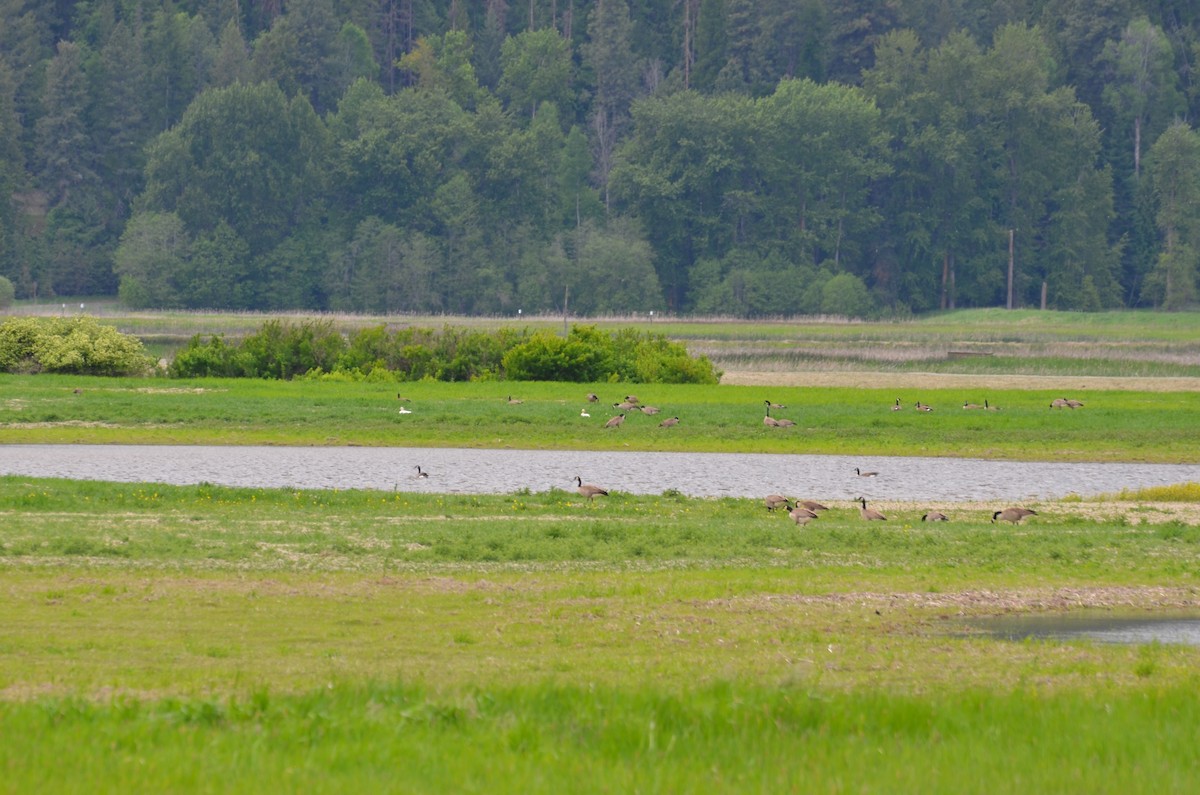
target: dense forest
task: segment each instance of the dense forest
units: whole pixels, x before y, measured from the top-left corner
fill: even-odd
[[[1200,106],[1200,5],[1149,0],[649,0],[294,0],[0,0],[0,270],[22,298],[117,294],[130,306],[400,312],[505,313],[570,310],[574,314],[663,311],[752,315],[904,313],[965,306],[1038,306],[1063,309],[1195,306],[1200,255],[1200,135],[1190,124]]]

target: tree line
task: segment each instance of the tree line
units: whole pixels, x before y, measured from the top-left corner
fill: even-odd
[[[939,308],[1006,305],[1082,310],[1127,306],[1182,308],[1196,304],[1200,234],[1200,138],[1189,122],[1200,99],[1198,9],[1146,0],[533,0],[524,5],[454,0],[0,0],[0,271],[21,298],[117,293],[129,306],[463,313],[568,312],[581,315],[662,310],[739,315],[907,313]]]

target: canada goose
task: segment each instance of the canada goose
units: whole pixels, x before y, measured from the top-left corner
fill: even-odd
[[[1057,398],[1052,401],[1049,408],[1066,408],[1068,404],[1066,398]]]
[[[593,403],[600,401],[598,395],[594,393],[588,393],[586,397],[587,401]]]
[[[862,471],[856,467],[854,471],[858,477],[875,477],[879,475],[879,471]]]
[[[769,413],[772,405],[767,401],[766,415],[764,419],[764,425],[771,427],[791,427],[797,424],[793,421],[788,419],[782,419],[772,418]]]
[[[1067,399],[1066,403],[1068,407],[1073,409],[1083,407],[1084,405],[1081,401],[1074,399]]]
[[[396,400],[403,402],[409,402],[411,399],[405,396],[401,393],[397,393]]]
[[[882,513],[866,507],[866,502],[865,498],[860,497],[859,502],[861,503],[860,516],[865,520],[879,520],[886,521],[887,518]]]
[[[659,422],[659,427],[672,427],[678,424],[680,420],[678,417],[665,418],[660,424]]]
[[[798,505],[788,513],[789,517],[798,525],[805,525],[813,519],[817,518],[817,513]]]
[[[898,411],[902,410],[901,399],[897,398],[894,404],[891,408],[892,411]]]
[[[966,410],[972,410],[983,409],[984,407],[978,404],[964,402],[962,408]]]
[[[585,408],[581,410],[580,416],[585,418],[589,418],[591,415],[587,412],[586,408]]]
[[[576,476],[575,479],[577,482],[577,492],[582,496],[586,497],[590,502],[596,496],[608,496],[609,492],[607,490],[591,484],[584,484],[580,476]]]
[[[625,415],[623,413],[609,419],[605,424],[604,428],[617,428],[621,426],[625,419]]]
[[[771,494],[764,498],[764,503],[768,511],[773,511],[778,508],[783,508],[791,510],[788,498],[782,495],[776,494]]]
[[[410,414],[413,412],[405,407],[401,407],[398,412],[400,414]]]
[[[420,465],[416,465],[415,468],[417,473],[414,477],[421,478],[429,478],[429,472],[421,469]]]
[[[923,404],[919,401],[916,401],[915,407],[918,411],[929,412],[934,411],[933,407]]]
[[[638,397],[634,395],[626,395],[624,399],[625,401],[635,405],[641,402]]]
[[[1005,509],[994,512],[992,518],[992,522],[1001,521],[1008,521],[1017,524],[1026,516],[1037,515],[1035,511],[1019,507],[1010,507]]]
[[[985,399],[984,409],[991,411],[998,411],[1001,409],[995,406],[991,406],[987,399]]]
[[[773,408],[778,409],[787,408],[787,406],[783,404],[774,403],[769,400],[763,400],[769,410]]]
[[[628,401],[623,401],[621,402],[612,404],[613,408],[617,409],[621,411],[629,411],[637,408],[637,405]]]
[[[522,399],[514,398],[510,395],[507,399],[507,403],[510,405],[516,405],[521,404],[524,402]]]
[[[818,512],[828,510],[828,508],[822,504],[818,502],[810,500],[797,500],[795,504],[798,507],[802,507],[813,512]]]
[[[661,412],[661,409],[653,406],[644,405],[640,407],[641,412],[647,415],[655,415]]]
[[[948,521],[948,517],[944,513],[937,511],[931,511],[926,513],[922,517],[922,521]]]

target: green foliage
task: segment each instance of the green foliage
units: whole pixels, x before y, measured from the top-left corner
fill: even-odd
[[[99,324],[93,317],[80,316],[67,318],[48,318],[14,317],[0,323],[0,371],[26,373],[46,372],[92,375],[144,375],[152,368],[153,362],[145,353],[141,341],[133,336],[120,333],[113,327]]]
[[[591,326],[575,326],[566,340],[547,331],[530,334],[527,330],[505,329],[493,332],[446,326],[439,332],[412,326],[389,333],[383,326],[361,329],[348,339],[328,321],[308,321],[296,325],[273,320],[235,344],[220,336],[194,335],[167,368],[172,377],[244,377],[290,379],[306,375],[313,377],[333,375],[348,379],[389,380],[485,381],[498,379],[589,382],[613,380],[648,383],[716,383],[720,375],[705,357],[691,358],[684,347],[661,336],[626,329],[609,335]]]
[[[635,383],[683,383],[716,384],[720,377],[706,357],[691,358],[683,346],[670,341],[664,336],[627,329],[608,335],[593,326],[575,325],[565,339],[547,332],[540,332],[508,352],[503,359],[508,378],[515,380],[594,382],[605,380]]]
[[[0,310],[8,309],[13,304],[15,293],[15,289],[13,283],[6,277],[0,275]]]

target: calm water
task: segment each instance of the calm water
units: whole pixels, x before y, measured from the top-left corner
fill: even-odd
[[[937,500],[990,500],[1051,499],[1073,493],[1083,495],[1200,480],[1200,465],[999,462],[976,459],[791,455],[445,449],[433,448],[373,448],[84,445],[0,445],[0,474],[174,484],[209,483],[234,486],[339,489],[359,488],[450,493],[502,493],[573,488],[575,475],[603,487],[632,493],[658,494],[671,488],[692,496],[756,497],[775,492],[820,499]],[[853,468],[879,471],[877,478],[859,478]],[[415,478],[417,465],[431,473],[428,478]]]
[[[963,622],[969,630],[1004,640],[1023,640],[1028,639],[1065,641],[1084,639],[1098,642],[1135,644],[1160,643],[1200,646],[1200,616],[1193,614],[1158,616],[1081,613],[1025,616],[1007,616],[969,619]]]

